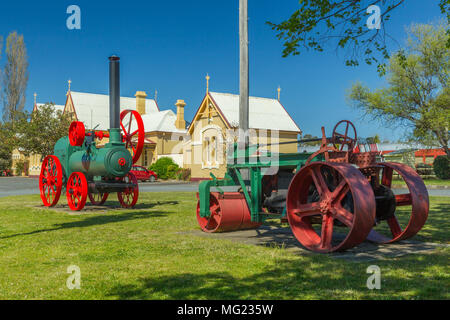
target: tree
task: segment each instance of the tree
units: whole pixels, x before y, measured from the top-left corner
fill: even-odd
[[[44,157],[53,153],[54,146],[59,139],[67,135],[72,119],[70,115],[64,114],[60,111],[55,111],[53,104],[45,104],[34,110],[31,114],[27,113],[25,118],[20,119],[17,124],[18,138],[17,146],[22,149],[25,155],[35,154],[39,154]]]
[[[321,144],[321,139],[316,136],[314,136],[310,134],[306,134],[304,135],[303,136],[303,140],[316,139],[318,140],[316,141],[306,142],[300,143],[301,148],[302,147],[311,146],[320,146]]]
[[[3,89],[2,95],[3,105],[3,120],[13,122],[14,124],[17,113],[23,111],[25,104],[25,94],[29,76],[28,69],[27,53],[24,41],[23,35],[18,35],[17,32],[11,32],[6,41],[6,63],[2,77]]]
[[[363,111],[364,115],[380,120],[387,124],[398,126],[402,125],[407,128],[414,139],[426,144],[430,144],[430,140],[444,149],[450,157],[450,153],[448,147],[450,123],[450,49],[446,47],[447,35],[445,23],[433,25],[415,24],[408,29],[408,37],[406,49],[398,52],[389,60],[387,79],[388,87],[372,91],[360,83],[354,84],[349,93],[349,99],[353,106]]]
[[[390,37],[387,31],[387,25],[390,19],[391,12],[408,5],[406,0],[299,0],[300,8],[292,14],[290,18],[280,23],[267,22],[277,33],[277,37],[284,42],[283,58],[292,55],[297,55],[306,50],[323,51],[327,45],[331,45],[337,49],[347,49],[347,55],[346,65],[357,66],[362,55],[367,64],[377,63],[379,71],[383,75],[385,66],[383,60],[389,58],[387,43]],[[368,17],[367,10],[372,5],[380,5],[381,29],[368,29],[367,24]],[[439,5],[442,13],[446,15],[450,24],[450,0],[440,0]],[[448,37],[445,41],[450,45],[450,29],[448,29]]]
[[[10,122],[4,123],[0,123],[0,139],[1,143],[0,144],[0,170],[10,169],[12,163],[12,159],[11,157],[13,149],[17,142],[16,136],[11,124]]]
[[[1,57],[3,42],[3,38],[4,37],[0,36],[0,59],[1,61]],[[2,85],[2,80],[1,82],[2,76],[2,70],[0,67],[0,91],[1,93]]]

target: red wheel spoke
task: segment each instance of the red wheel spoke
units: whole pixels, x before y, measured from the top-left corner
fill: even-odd
[[[134,136],[135,135],[139,132],[139,129],[138,129],[135,131],[131,134],[130,133],[130,137]]]
[[[311,175],[313,179],[315,185],[318,192],[321,197],[330,192],[323,177],[322,173],[320,169],[320,166],[317,166],[319,167],[315,167],[311,172]]]
[[[334,213],[336,219],[341,222],[348,227],[352,227],[353,225],[353,219],[354,217],[352,213],[345,209],[341,207],[337,207],[333,209],[333,213]]]
[[[320,214],[320,203],[318,202],[314,202],[312,203],[302,204],[298,206],[299,207],[292,211],[292,214],[295,214],[299,216],[300,217],[304,217],[311,216],[315,215]]]
[[[344,180],[343,179],[332,193],[331,196],[331,200],[335,203],[340,203],[347,194],[349,191],[349,187],[346,181]]]
[[[133,114],[131,112],[130,117],[128,129],[128,132],[132,131],[131,130],[132,118]]]
[[[124,136],[127,136],[127,132],[125,128],[122,123],[122,121],[120,124],[122,129],[124,133]]]
[[[214,204],[214,205],[210,207],[210,212],[212,213],[216,213],[219,208],[220,208],[218,204]]]
[[[399,206],[405,206],[412,205],[412,199],[411,194],[400,194],[395,196],[396,200],[396,205]]]
[[[387,220],[387,222],[391,230],[393,236],[396,237],[402,233],[402,230],[400,225],[396,216],[394,215]]]
[[[212,214],[208,220],[208,227],[213,228],[219,224],[220,223],[220,219],[218,215],[216,214]],[[214,222],[215,225],[212,225],[211,222]]]
[[[391,188],[392,185],[393,169],[388,167],[384,167],[382,179],[382,184],[387,187]]]
[[[323,249],[327,250],[331,249],[331,245],[333,233],[333,218],[329,215],[325,215],[324,214],[322,223],[321,240],[320,247]]]

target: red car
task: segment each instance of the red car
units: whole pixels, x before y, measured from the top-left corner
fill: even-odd
[[[136,176],[137,180],[143,181],[143,182],[147,181],[154,182],[157,180],[157,175],[156,173],[141,166],[132,166],[131,172]]]

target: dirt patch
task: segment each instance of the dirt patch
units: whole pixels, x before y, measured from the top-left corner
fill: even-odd
[[[300,255],[313,255],[318,254],[307,250],[297,241],[289,228],[282,228],[276,227],[264,226],[256,230],[247,230],[224,233],[207,234],[200,230],[192,231],[192,234],[203,237],[208,237],[218,239],[224,239],[247,244],[281,248]],[[337,259],[342,259],[352,261],[360,261],[381,260],[399,257],[410,254],[429,254],[439,247],[448,247],[449,245],[433,243],[427,243],[416,241],[402,241],[398,243],[382,245],[367,241],[354,248],[341,253],[333,253],[328,256]]]

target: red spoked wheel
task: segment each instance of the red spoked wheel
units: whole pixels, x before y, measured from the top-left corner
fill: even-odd
[[[210,209],[211,215],[208,217],[200,217],[200,201],[197,205],[197,219],[200,226],[203,231],[209,233],[223,232],[250,229],[255,229],[261,226],[262,223],[252,222],[251,218],[251,214],[243,194],[238,192],[227,192],[222,194],[218,192],[210,192]]]
[[[45,158],[43,162],[41,167],[41,171],[39,179],[39,183],[40,195],[43,202],[44,206],[50,207],[55,206],[58,202],[61,194],[63,179],[62,167],[59,160],[56,156],[50,155]]]
[[[69,128],[69,136],[68,134],[70,144],[73,146],[82,146],[85,138],[86,133],[85,132],[85,127],[83,123],[78,121],[73,121]]]
[[[96,205],[103,205],[106,201],[109,195],[109,193],[94,193],[88,192],[88,196],[91,203],[91,204]]]
[[[347,120],[343,120],[338,122],[335,127],[333,131],[332,140],[334,147],[340,151],[344,151],[344,147],[347,146],[347,151],[352,151],[357,143],[357,134],[356,129],[352,122]]]
[[[374,193],[369,183],[361,172],[349,164],[337,163],[321,163],[317,162],[303,168],[299,171],[290,184],[287,197],[287,210],[288,220],[295,237],[304,247],[315,252],[326,253],[345,250],[356,246],[365,240],[373,227],[375,220],[376,206]],[[338,227],[342,227],[342,232],[337,232]],[[316,222],[320,227],[313,228]]]
[[[138,182],[135,176],[135,175],[130,172],[123,178],[123,182],[135,185],[132,187],[127,188],[123,191],[117,193],[118,199],[120,203],[123,208],[133,208],[136,204],[138,200],[139,194],[139,189]]]
[[[370,234],[369,240],[380,243],[391,243],[410,238],[417,234],[425,224],[428,217],[429,207],[429,198],[427,189],[423,181],[414,169],[406,165],[398,163],[380,163],[376,165],[382,167],[378,176],[379,180],[379,188],[375,190],[376,194],[381,191],[382,194],[377,195],[377,198],[388,195],[392,199],[389,203],[380,205],[377,213],[377,217],[383,217],[381,221],[386,221],[388,225],[380,223]],[[391,190],[394,172],[405,182],[407,188],[406,193],[402,191],[394,195]]]
[[[79,211],[83,209],[86,203],[87,198],[88,194],[88,186],[86,178],[84,174],[79,172],[75,172],[70,175],[67,184],[67,189],[66,194],[69,207],[74,211]]]
[[[137,111],[131,110],[124,110],[120,116],[123,141],[126,145],[127,149],[131,148],[133,160],[133,165],[137,162],[141,154],[144,147],[145,134],[144,125],[142,119],[140,115]]]

